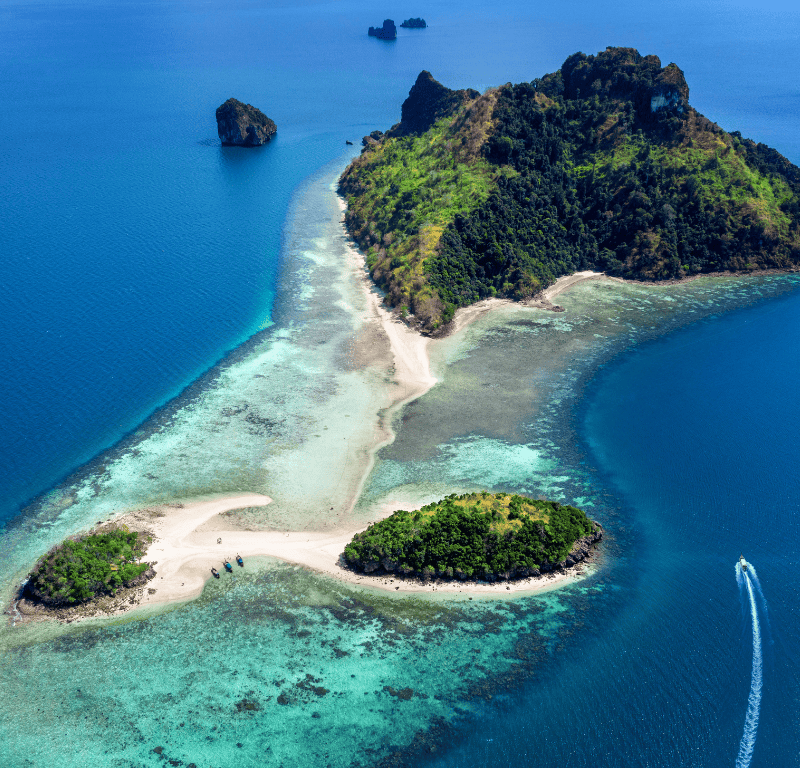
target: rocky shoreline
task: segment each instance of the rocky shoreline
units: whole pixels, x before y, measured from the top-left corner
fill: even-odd
[[[39,593],[29,579],[22,585],[16,597],[4,612],[13,626],[37,621],[54,620],[67,624],[81,619],[107,617],[123,613],[140,604],[145,596],[155,594],[157,590],[147,586],[157,575],[153,562],[148,562],[148,569],[132,580],[117,589],[114,594],[105,594],[97,596],[87,602],[69,605],[54,601]],[[125,517],[125,529],[137,532],[142,536],[152,540],[153,534],[146,518],[146,509],[138,515],[134,514]],[[99,523],[89,534],[106,533],[117,530],[123,525],[119,520],[103,524]]]
[[[24,597],[14,601],[5,612],[14,626],[38,621],[55,620],[65,624],[89,618],[105,618],[124,613],[140,604],[145,595],[153,595],[158,590],[146,586],[151,577],[146,582],[117,590],[116,595],[98,598],[87,603],[67,607],[63,606],[52,606]],[[155,572],[151,567],[151,571],[155,577]]]

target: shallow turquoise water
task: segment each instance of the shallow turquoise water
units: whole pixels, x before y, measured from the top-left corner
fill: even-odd
[[[149,618],[90,627],[69,627],[47,643],[37,642],[37,627],[25,628],[5,654],[4,693],[19,705],[1,716],[6,758],[14,765],[159,765],[162,758],[152,750],[163,746],[163,758],[203,764],[278,765],[350,765],[354,759],[372,761],[407,747],[422,727],[438,720],[455,724],[476,715],[493,694],[520,685],[536,662],[550,655],[571,596],[554,594],[539,600],[442,602],[363,593],[284,565],[247,563],[249,570],[210,584],[199,601]],[[36,731],[14,732],[16,722],[48,720],[50,737],[43,741]],[[577,600],[583,588],[571,590]]]
[[[411,502],[476,485],[578,501],[609,529],[598,574],[575,586],[539,597],[494,601],[434,600],[368,593],[315,577],[298,568],[264,563],[255,571],[237,572],[233,581],[210,582],[201,600],[152,616],[93,627],[4,631],[3,687],[17,706],[0,717],[7,753],[22,765],[50,764],[60,743],[69,743],[74,766],[90,760],[109,765],[160,765],[164,759],[215,765],[234,758],[241,765],[321,765],[425,764],[445,751],[444,764],[507,764],[524,756],[529,742],[518,738],[527,721],[551,717],[542,703],[609,675],[642,674],[638,664],[624,673],[601,660],[624,653],[625,644],[669,605],[662,581],[641,600],[641,569],[632,566],[658,541],[663,526],[654,518],[644,528],[576,442],[574,416],[587,382],[608,359],[671,326],[713,328],[719,312],[782,295],[794,296],[795,277],[754,280],[727,278],[661,288],[586,283],[562,298],[565,314],[513,310],[483,319],[442,355],[442,382],[405,412],[395,443],[381,451],[357,513],[365,518],[374,506],[396,496]],[[530,358],[530,381],[503,389],[503,406],[497,406],[497,388],[484,385],[523,370]],[[593,728],[607,729],[603,689],[592,686]],[[46,742],[16,724],[44,719],[57,741]],[[472,427],[496,409],[499,416],[513,409],[517,420],[495,420],[489,437]],[[567,741],[553,737],[548,749],[562,759]],[[319,194],[332,194],[324,176],[315,184]],[[725,679],[733,678],[735,657],[725,660]],[[625,696],[609,679],[607,696]],[[562,701],[571,734],[577,724]],[[713,717],[696,720],[701,730],[716,722]],[[467,394],[471,407],[458,409]]]

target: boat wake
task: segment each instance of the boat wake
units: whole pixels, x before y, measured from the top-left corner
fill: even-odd
[[[768,644],[772,644],[769,614],[767,603],[763,593],[756,569],[752,564],[748,563],[747,571],[754,590],[759,600],[761,610],[763,619],[766,626]]]
[[[742,559],[741,563],[737,563],[737,581],[741,590],[746,589],[752,621],[753,653],[751,683],[743,733],[736,761],[736,768],[748,768],[751,762],[756,740],[760,714],[762,686],[762,672],[763,666],[761,640],[761,632],[755,595],[754,580],[757,585],[757,577],[750,564]],[[758,592],[763,602],[763,595],[758,584]]]

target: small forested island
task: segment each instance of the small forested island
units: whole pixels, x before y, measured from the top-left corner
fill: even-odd
[[[369,26],[368,35],[385,40],[395,40],[397,36],[397,32],[395,22],[391,19],[386,19],[381,27],[375,27]]]
[[[421,18],[411,18],[403,21],[400,25],[402,28],[423,29],[427,27],[426,21]]]
[[[592,545],[602,538],[602,528],[578,508],[551,501],[534,500],[517,494],[483,492],[458,496],[454,494],[414,512],[401,510],[355,535],[344,551],[344,559],[351,568],[366,573],[384,572],[424,579],[499,581],[525,578],[568,567],[586,558]]]
[[[215,110],[219,136],[223,146],[231,146],[253,147],[263,145],[270,141],[277,131],[277,125],[261,111],[252,105],[241,102],[234,98],[230,98]]]
[[[101,597],[117,594],[118,589],[141,586],[155,576],[155,572],[149,564],[139,562],[149,543],[149,537],[133,531],[119,529],[108,532],[92,534],[64,541],[41,558],[30,575],[24,589],[24,597],[51,608],[65,608],[87,603]]]
[[[455,309],[492,296],[528,300],[563,275],[588,268],[639,280],[677,279],[708,272],[797,268],[800,263],[800,170],[774,149],[720,128],[689,105],[689,89],[682,71],[674,62],[663,68],[657,55],[642,56],[633,48],[609,48],[593,57],[577,52],[558,71],[519,85],[507,84],[483,93],[450,90],[422,71],[402,106],[400,123],[370,140],[340,178],[339,190],[347,201],[346,228],[365,254],[371,276],[386,292],[386,301],[424,333],[438,330],[452,318]]]

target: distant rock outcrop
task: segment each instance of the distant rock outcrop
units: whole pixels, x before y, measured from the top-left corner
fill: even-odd
[[[407,28],[422,29],[427,27],[426,21],[421,18],[411,18],[402,22],[400,26],[403,28]]]
[[[231,97],[216,110],[218,133],[223,146],[244,146],[249,147],[262,145],[268,142],[277,131],[277,127],[275,123],[258,109],[249,104],[245,104]]]
[[[401,122],[392,128],[389,135],[407,135],[413,133],[424,133],[439,119],[451,114],[464,102],[479,97],[479,92],[472,89],[462,90],[451,90],[434,79],[430,72],[423,70],[419,75],[407,98],[403,103],[401,109]]]
[[[369,27],[368,34],[369,36],[373,36],[385,40],[392,40],[396,39],[397,33],[396,26],[393,20],[389,19],[385,19],[382,27]]]

